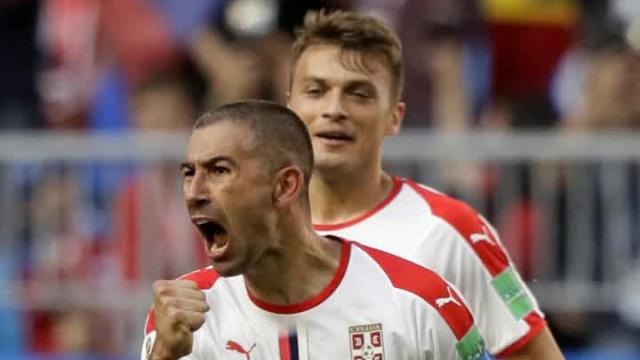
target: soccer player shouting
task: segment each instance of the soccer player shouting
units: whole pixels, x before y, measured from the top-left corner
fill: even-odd
[[[403,64],[400,43],[396,35],[377,19],[349,12],[313,12],[308,14],[293,46],[293,65],[288,105],[304,120],[311,135],[315,159],[314,173],[310,185],[312,218],[316,229],[322,233],[342,236],[403,257],[434,270],[458,288],[474,313],[481,332],[491,352],[510,359],[529,359],[552,360],[563,358],[531,293],[519,276],[490,224],[466,204],[413,181],[388,175],[382,169],[382,146],[384,137],[398,134],[405,110],[401,97],[403,82]]]
[[[336,237],[319,236],[312,227],[308,191],[313,162],[311,139],[304,125],[294,112],[274,103],[252,100],[225,105],[198,119],[190,139],[186,160],[181,167],[184,180],[184,193],[191,220],[204,236],[205,251],[213,264],[208,268],[191,273],[178,280],[159,281],[154,284],[154,306],[148,317],[142,359],[244,359],[261,360],[355,359],[478,360],[491,358],[463,300],[452,286],[434,273],[407,260]]]

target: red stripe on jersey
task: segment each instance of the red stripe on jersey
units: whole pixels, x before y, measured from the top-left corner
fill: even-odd
[[[336,237],[330,236],[333,240],[341,242],[341,248],[340,261],[337,270],[329,284],[323,291],[309,299],[297,304],[285,305],[280,305],[268,303],[257,298],[252,293],[248,292],[249,297],[255,305],[267,311],[282,314],[292,314],[306,311],[318,305],[327,299],[336,289],[343,279],[349,263],[351,248],[350,242]]]
[[[433,214],[443,219],[457,230],[478,256],[493,278],[509,266],[509,261],[505,251],[500,244],[494,233],[478,213],[465,203],[447,196],[427,189],[410,180],[406,180],[407,184],[423,197],[432,210]]]
[[[146,321],[145,330],[145,335],[155,330],[155,317],[154,312],[152,307],[149,311]]]
[[[348,227],[356,224],[363,221],[368,218],[372,216],[379,211],[389,204],[397,195],[400,191],[402,187],[402,181],[400,178],[394,177],[393,180],[394,181],[392,189],[388,196],[380,203],[373,208],[366,212],[360,215],[353,219],[346,222],[333,224],[314,224],[314,229],[318,231],[329,231],[336,230]]]
[[[221,276],[213,270],[208,268],[195,271],[185,275],[179,278],[181,280],[190,280],[195,282],[200,290],[204,290],[212,288],[215,283]],[[155,330],[155,317],[154,313],[153,308],[151,308],[148,315],[145,328],[145,335]]]
[[[525,317],[524,320],[529,324],[530,328],[529,332],[524,336],[517,341],[513,343],[499,353],[497,357],[501,359],[506,357],[520,350],[526,345],[546,327],[546,321],[538,312],[534,311]]]
[[[419,266],[409,261],[383,251],[371,248],[358,243],[352,243],[361,248],[367,253],[381,266],[391,281],[394,287],[408,291],[418,296],[430,304],[442,317],[452,330],[458,340],[462,339],[473,326],[474,322],[471,312],[456,291],[438,275],[430,270]]]
[[[289,334],[286,332],[281,332],[279,335],[279,348],[280,360],[291,360],[291,352],[289,340]]]

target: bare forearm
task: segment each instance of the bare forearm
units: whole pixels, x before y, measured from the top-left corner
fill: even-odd
[[[548,328],[546,328],[541,332],[535,338],[522,348],[506,357],[509,360],[563,360],[565,359]]]

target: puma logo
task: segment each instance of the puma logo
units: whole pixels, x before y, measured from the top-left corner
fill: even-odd
[[[495,244],[492,238],[488,235],[487,229],[484,225],[483,228],[483,233],[474,233],[470,235],[471,242],[475,244],[481,241],[485,241],[493,245],[495,245]]]
[[[247,360],[251,360],[250,353],[255,347],[256,343],[253,344],[249,350],[245,350],[241,345],[233,341],[227,341],[226,348],[226,350],[231,350],[239,353],[245,355],[246,359]]]
[[[447,286],[447,291],[449,295],[449,297],[436,299],[436,303],[439,308],[440,308],[449,303],[453,303],[459,306],[462,306],[455,298],[451,292],[450,288],[448,287]]]

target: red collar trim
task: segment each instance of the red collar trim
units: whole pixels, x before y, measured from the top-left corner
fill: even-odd
[[[247,290],[248,296],[255,305],[269,312],[281,314],[291,314],[303,312],[309,310],[323,302],[335,291],[344,278],[349,263],[351,248],[351,242],[335,237],[330,237],[334,240],[342,242],[340,260],[339,265],[332,279],[326,288],[318,294],[300,303],[289,305],[282,305],[270,304],[255,297]]]
[[[346,222],[333,224],[314,224],[314,229],[318,231],[330,231],[339,230],[347,227],[352,226],[365,220],[381,210],[389,204],[397,195],[400,191],[404,182],[401,178],[397,177],[393,177],[394,184],[392,189],[388,196],[384,200],[368,211],[360,215],[353,219]]]

